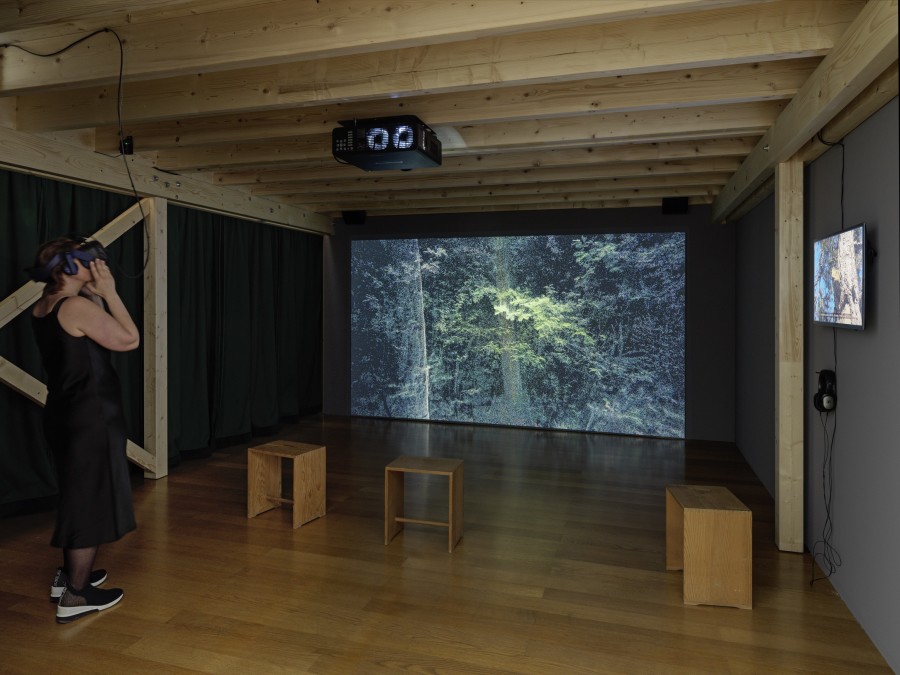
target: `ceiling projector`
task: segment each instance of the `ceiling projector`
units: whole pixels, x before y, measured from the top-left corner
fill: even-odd
[[[332,130],[332,154],[337,161],[351,164],[367,171],[392,170],[406,170],[440,166],[442,146],[434,131],[414,115],[339,121],[342,126]]]

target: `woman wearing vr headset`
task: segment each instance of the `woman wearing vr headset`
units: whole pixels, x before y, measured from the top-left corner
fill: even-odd
[[[48,378],[48,395],[44,413],[44,429],[56,463],[59,492],[59,507],[51,545],[63,549],[63,567],[59,568],[51,586],[51,600],[58,600],[57,621],[62,624],[115,605],[123,596],[123,590],[98,588],[106,579],[106,571],[92,569],[100,545],[117,540],[135,528],[129,472],[125,453],[126,437],[119,380],[110,362],[110,351],[129,351],[139,347],[140,334],[116,290],[114,278],[106,263],[106,252],[96,243],[65,237],[46,242],[37,253],[35,266],[28,271],[33,278],[47,283],[32,312],[33,328]]]

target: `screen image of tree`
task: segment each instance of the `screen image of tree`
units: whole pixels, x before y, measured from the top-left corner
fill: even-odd
[[[551,236],[354,240],[351,247],[351,415],[462,422],[682,438],[684,433],[685,234],[669,232]]]
[[[815,242],[813,266],[814,274],[814,296],[813,301],[814,321],[851,326],[861,326],[863,322],[863,282],[864,227],[857,227]]]

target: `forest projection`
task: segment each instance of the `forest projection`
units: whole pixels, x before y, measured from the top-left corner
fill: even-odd
[[[685,234],[680,232],[582,235],[373,240],[354,240],[351,253],[352,320],[351,411],[353,415],[479,423],[667,437],[684,437],[684,336]]]

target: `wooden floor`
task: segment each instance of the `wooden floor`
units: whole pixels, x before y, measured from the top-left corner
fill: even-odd
[[[246,448],[227,448],[208,459],[182,463],[166,480],[138,482],[134,491],[139,530],[102,549],[97,565],[109,569],[108,587],[124,587],[125,599],[115,608],[65,626],[57,625],[47,591],[58,556],[48,545],[54,515],[50,511],[0,520],[0,672],[27,673],[524,673],[840,673],[891,672],[827,580],[810,586],[810,557],[777,552],[773,544],[773,503],[732,446],[568,433],[317,417],[284,429],[279,438],[327,445],[327,515],[293,531],[288,507],[246,518]],[[753,610],[683,605],[680,572],[665,572],[664,486],[675,483],[725,484],[754,512]],[[409,524],[388,547],[383,542],[383,466],[401,454],[459,457],[465,460],[465,530],[457,549],[448,554],[446,529]],[[407,514],[436,517],[447,502],[446,480],[407,479]]]

